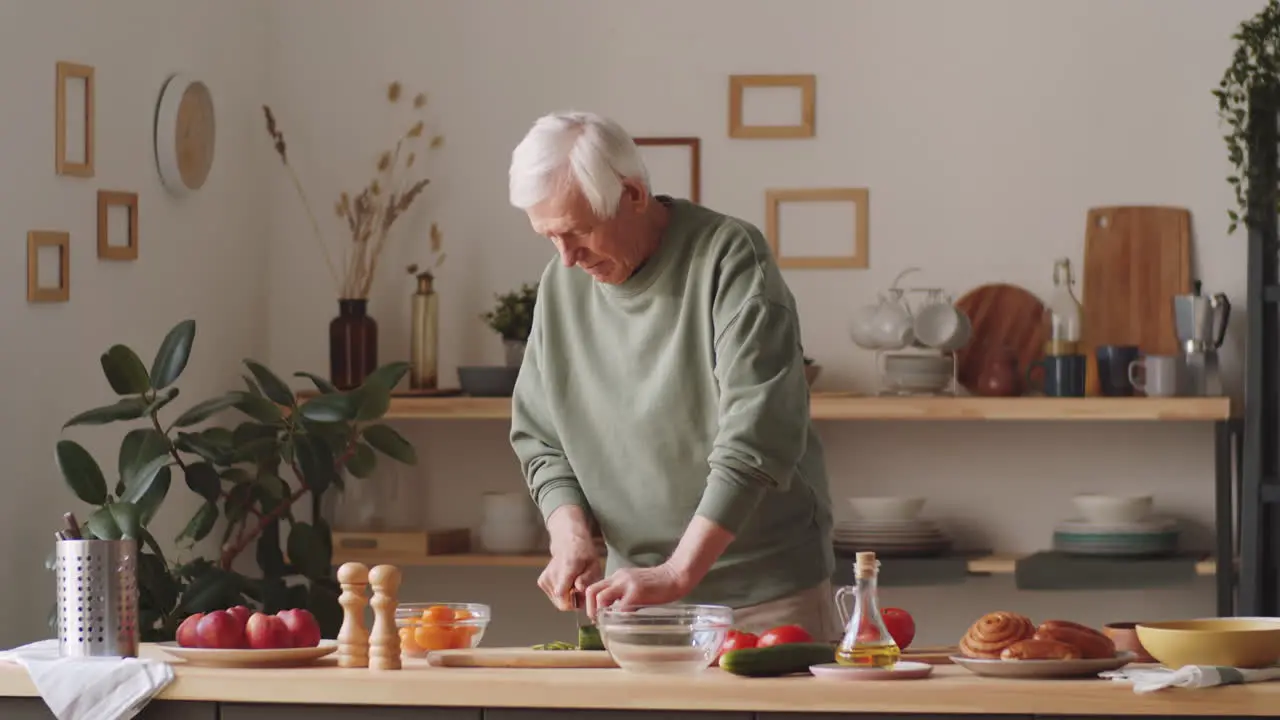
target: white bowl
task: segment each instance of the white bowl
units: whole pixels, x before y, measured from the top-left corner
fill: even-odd
[[[921,511],[926,499],[922,497],[894,497],[849,497],[847,500],[856,518],[864,520],[890,520],[907,521],[915,519]]]
[[[1151,495],[1129,496],[1117,496],[1097,494],[1081,494],[1073,497],[1073,503],[1086,521],[1097,524],[1116,524],[1137,523],[1149,517],[1153,509],[1153,499]]]

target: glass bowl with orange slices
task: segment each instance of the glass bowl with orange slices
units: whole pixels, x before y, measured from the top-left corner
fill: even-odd
[[[479,644],[490,620],[491,612],[489,605],[474,603],[439,602],[435,603],[414,603],[400,604],[396,611],[396,621],[403,656],[422,658],[430,651],[438,650],[474,648]]]

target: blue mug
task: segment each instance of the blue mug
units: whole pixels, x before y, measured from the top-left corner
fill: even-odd
[[[1039,389],[1048,397],[1085,397],[1087,356],[1082,354],[1047,356],[1031,363],[1028,367],[1026,375],[1027,386],[1033,388],[1037,386],[1032,379],[1032,372],[1039,368],[1043,373],[1043,379]]]

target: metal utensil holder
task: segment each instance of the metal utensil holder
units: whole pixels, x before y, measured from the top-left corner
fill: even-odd
[[[60,655],[82,657],[137,657],[140,639],[138,619],[137,544],[135,540],[58,540],[55,555],[57,626]]]

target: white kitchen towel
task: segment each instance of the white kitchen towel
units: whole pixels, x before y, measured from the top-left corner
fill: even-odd
[[[1133,683],[1135,693],[1143,694],[1171,687],[1196,688],[1267,681],[1280,679],[1280,666],[1257,669],[1246,669],[1217,666],[1189,665],[1176,670],[1161,668],[1127,668],[1099,673],[1101,677],[1123,682],[1128,681]]]
[[[25,668],[40,695],[58,720],[129,720],[135,717],[150,700],[174,679],[172,666],[162,661],[134,658],[62,658],[59,654],[58,641],[52,638],[0,652],[0,659],[15,662]]]

